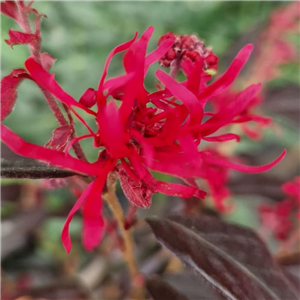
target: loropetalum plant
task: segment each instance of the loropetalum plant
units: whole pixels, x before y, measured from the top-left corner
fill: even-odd
[[[86,250],[91,250],[98,246],[103,236],[104,224],[102,213],[102,198],[106,200],[123,230],[126,251],[129,264],[134,264],[132,256],[128,252],[132,246],[129,234],[123,227],[123,213],[114,193],[117,177],[125,194],[133,207],[150,208],[152,195],[157,192],[183,198],[198,197],[202,202],[207,192],[200,189],[198,179],[205,180],[218,210],[224,209],[224,200],[229,194],[226,184],[229,169],[249,173],[257,173],[267,171],[278,163],[285,156],[285,151],[274,160],[263,166],[248,166],[240,164],[218,152],[214,145],[232,140],[240,141],[239,135],[228,132],[228,124],[242,124],[263,119],[249,113],[249,109],[261,88],[261,83],[254,83],[241,91],[227,103],[223,101],[228,89],[234,81],[247,61],[254,47],[250,43],[241,49],[225,72],[216,79],[211,78],[217,72],[218,56],[197,37],[193,35],[180,36],[170,32],[159,38],[157,48],[147,55],[147,47],[154,30],[151,26],[138,38],[137,32],[131,40],[117,46],[109,53],[97,89],[88,88],[78,101],[62,88],[49,71],[55,60],[52,56],[41,51],[40,23],[43,15],[32,7],[32,3],[6,1],[1,4],[1,12],[19,24],[21,31],[9,29],[9,39],[5,42],[11,46],[27,44],[32,54],[25,62],[25,68],[14,70],[1,80],[1,121],[11,113],[17,97],[17,88],[24,79],[33,81],[41,90],[59,124],[46,145],[42,146],[27,142],[6,126],[1,123],[1,139],[11,150],[20,155],[38,160],[83,175],[88,184],[70,212],[62,231],[62,242],[68,253],[71,249],[71,241],[69,233],[69,225],[75,213],[81,208],[83,219],[83,244]],[[155,73],[158,82],[153,85],[157,91],[149,92],[144,85],[145,75],[152,64],[170,68],[170,74],[158,68]],[[107,78],[109,65],[114,55],[123,52],[123,74],[113,78]],[[84,139],[91,139],[91,147],[98,148],[99,156],[95,162],[88,161],[78,142]],[[152,175],[151,170],[166,173],[183,180],[183,184],[160,181]],[[86,135],[76,136],[73,118],[78,118],[87,131]],[[98,129],[93,131],[77,110],[93,117]],[[31,13],[35,17],[35,31],[31,30],[28,17]],[[177,80],[177,75],[181,70],[186,78],[182,81]],[[64,112],[62,112],[56,101],[62,103]],[[75,158],[70,153],[70,148],[74,148]],[[221,106],[215,104],[216,99],[220,99]]]

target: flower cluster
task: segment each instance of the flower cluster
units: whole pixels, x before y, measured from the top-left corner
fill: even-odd
[[[38,61],[34,55],[25,60],[24,78],[28,78],[36,83],[43,91],[52,95],[65,106],[70,114],[78,118],[87,129],[88,134],[74,138],[69,134],[62,140],[60,132],[53,136],[50,145],[40,146],[27,142],[4,125],[1,125],[1,139],[11,149],[18,154],[40,160],[56,166],[89,176],[92,181],[82,193],[68,216],[62,232],[62,240],[67,252],[72,248],[69,233],[69,225],[74,214],[81,208],[83,217],[83,245],[89,251],[99,244],[103,235],[104,222],[102,216],[101,192],[105,190],[107,175],[114,171],[118,176],[125,194],[133,205],[145,208],[150,207],[152,194],[158,192],[168,195],[189,198],[193,196],[204,199],[206,193],[198,187],[197,178],[204,179],[215,194],[222,190],[222,197],[215,203],[221,207],[221,200],[227,192],[223,185],[229,169],[251,173],[267,171],[275,165],[283,158],[285,151],[276,159],[267,165],[254,167],[240,165],[211,150],[201,147],[201,142],[223,142],[241,139],[238,135],[230,133],[217,134],[229,124],[246,122],[243,113],[261,88],[261,84],[253,84],[242,91],[227,105],[222,106],[215,112],[206,112],[206,104],[215,97],[221,96],[236,78],[247,61],[252,51],[252,45],[246,45],[237,55],[225,73],[209,85],[211,77],[206,72],[209,56],[201,56],[197,60],[186,59],[180,63],[186,75],[186,81],[180,82],[162,70],[156,70],[156,77],[163,87],[151,93],[144,87],[144,79],[150,65],[162,59],[174,46],[174,35],[168,34],[171,38],[164,36],[155,50],[147,55],[147,45],[155,28],[149,27],[137,40],[137,32],[132,40],[119,45],[112,50],[108,56],[97,89],[88,88],[78,101],[61,88],[43,61]],[[92,145],[100,151],[97,161],[91,162],[71,156],[69,152],[70,148],[83,139],[92,139]],[[113,56],[124,51],[123,62],[124,74],[113,78],[107,78],[108,69]],[[154,178],[150,170],[166,173],[182,179],[187,185],[160,181]],[[94,118],[98,129],[94,132],[78,113],[78,109]],[[183,47],[191,41],[195,43],[194,37],[182,36],[179,45]],[[4,82],[8,77],[4,77],[1,84],[16,95],[17,84],[10,86]],[[5,96],[1,106],[16,100]],[[203,48],[200,42],[195,51]],[[7,10],[12,5],[6,2]],[[15,77],[10,75],[10,81]]]
[[[218,63],[218,58],[212,51],[211,47],[206,47],[203,41],[199,39],[196,35],[177,35],[171,32],[169,32],[161,37],[158,41],[158,45],[159,45],[166,40],[173,40],[173,45],[159,60],[160,65],[164,67],[173,67],[181,64],[181,62],[187,60],[193,62],[193,63],[200,60],[203,60],[203,68],[209,72],[215,73],[217,71]]]
[[[259,209],[260,216],[262,221],[263,225],[270,230],[271,230],[275,237],[280,240],[286,240],[290,235],[291,231],[295,228],[296,216],[300,219],[300,177],[295,177],[292,181],[284,183],[281,187],[282,191],[286,194],[286,198],[275,205],[262,205]]]

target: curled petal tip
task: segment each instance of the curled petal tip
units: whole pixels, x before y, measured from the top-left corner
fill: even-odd
[[[250,50],[252,51],[254,47],[255,46],[251,43],[248,44],[244,47],[246,47]]]

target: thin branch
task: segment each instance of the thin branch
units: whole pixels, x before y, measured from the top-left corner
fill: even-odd
[[[47,164],[38,163],[36,160],[24,158],[9,160],[1,158],[1,178],[26,178],[30,179],[63,178],[73,176],[78,174],[70,171],[64,170],[51,166],[45,165]]]

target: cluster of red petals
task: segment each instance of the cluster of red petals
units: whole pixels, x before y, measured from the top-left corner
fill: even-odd
[[[113,171],[118,174],[124,192],[132,204],[145,208],[150,206],[152,194],[157,192],[184,198],[196,197],[205,198],[205,192],[199,189],[195,179],[202,178],[208,181],[212,191],[216,191],[223,183],[228,169],[251,173],[267,171],[279,162],[285,154],[285,150],[277,159],[267,165],[255,167],[245,166],[231,161],[211,151],[199,151],[199,145],[203,142],[222,142],[230,140],[238,140],[239,136],[230,133],[218,134],[218,130],[232,123],[240,122],[241,115],[261,88],[260,84],[254,84],[237,94],[234,100],[213,114],[205,112],[206,103],[226,90],[236,78],[247,61],[252,51],[252,45],[246,45],[237,55],[226,72],[211,84],[206,84],[210,77],[204,72],[204,59],[193,62],[189,60],[184,61],[183,67],[188,79],[180,83],[162,70],[156,70],[156,76],[163,88],[151,93],[144,88],[144,79],[150,65],[156,62],[172,48],[174,43],[173,39],[165,39],[150,55],[146,52],[148,43],[154,29],[150,26],[137,40],[137,33],[133,39],[118,46],[111,51],[108,57],[97,90],[89,88],[78,101],[64,91],[49,72],[32,57],[26,59],[25,66],[30,78],[68,107],[87,129],[88,133],[70,141],[58,150],[52,149],[27,142],[2,124],[2,141],[17,154],[47,162],[56,166],[90,176],[94,179],[80,196],[67,218],[62,234],[62,240],[67,252],[72,248],[69,233],[69,225],[74,214],[81,208],[83,216],[83,245],[89,251],[99,244],[103,235],[103,226],[101,193],[105,185],[108,173]],[[91,163],[70,156],[69,150],[73,143],[86,138],[93,138],[93,146],[100,149],[98,161]],[[124,74],[114,78],[106,78],[110,62],[114,55],[125,51],[123,59]],[[150,170],[170,174],[184,180],[188,185],[178,184],[160,181],[154,178]],[[97,131],[93,131],[75,109],[80,109],[94,117],[98,127]],[[226,170],[220,179],[217,170]],[[118,99],[119,105],[115,104]]]
[[[299,217],[297,218],[300,219],[300,177],[296,177],[293,181],[287,182],[281,186],[282,191],[286,194],[286,198],[282,201],[274,205],[262,205],[259,209],[259,213],[264,226],[273,232],[275,237],[280,240],[285,240],[289,237],[292,230],[296,227],[295,223],[296,223],[295,217]]]
[[[199,39],[196,35],[177,35],[171,32],[169,32],[159,38],[158,42],[158,46],[166,40],[173,40],[173,45],[159,60],[160,65],[165,67],[169,67],[173,64],[179,64],[180,66],[181,61],[190,61],[194,63],[200,60],[203,60],[203,67],[205,70],[210,69],[216,71],[218,66],[218,58],[212,51],[211,47],[206,47],[203,41]]]
[[[256,114],[257,109],[263,101],[263,96],[261,92],[252,98],[247,107],[241,112],[239,117],[235,122],[239,123],[245,135],[252,139],[257,140],[261,139],[263,133],[262,128],[269,126],[272,122],[272,118]],[[232,89],[228,89],[223,93],[213,98],[211,102],[213,107],[213,111],[217,111],[228,105],[232,101],[238,96],[238,92]]]

